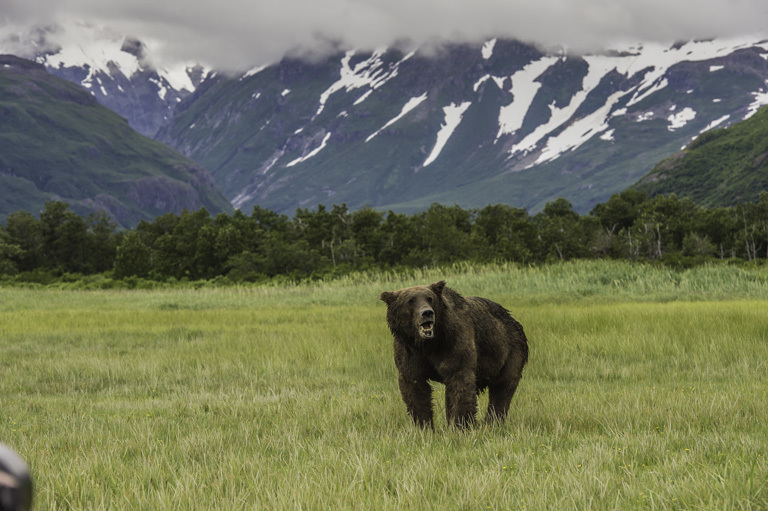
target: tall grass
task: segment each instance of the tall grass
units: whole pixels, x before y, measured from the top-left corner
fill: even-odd
[[[282,283],[213,287],[202,282],[178,286],[165,286],[159,283],[157,289],[121,293],[110,290],[80,290],[81,282],[61,285],[61,293],[39,293],[37,288],[0,288],[0,310],[21,309],[60,308],[62,295],[72,297],[65,301],[68,308],[195,308],[233,308],[265,306],[360,304],[376,302],[381,291],[444,280],[452,287],[468,295],[477,294],[501,300],[534,304],[546,303],[638,301],[721,300],[737,298],[768,299],[768,266],[751,266],[707,265],[681,271],[663,267],[625,261],[594,261],[585,260],[544,266],[522,267],[513,263],[478,266],[462,263],[446,268],[414,269],[398,272],[377,271],[347,275],[325,281],[313,281],[290,285]]]
[[[297,286],[140,291],[0,290],[0,440],[17,450],[34,469],[36,509],[768,509],[768,302],[763,271],[716,267],[681,273],[609,263],[576,263],[535,269],[502,266],[394,275],[372,275]],[[532,354],[506,424],[460,432],[445,426],[442,386],[435,384],[436,432],[419,431],[408,421],[399,393],[380,291],[443,278],[461,292],[491,296],[510,308],[526,329]]]

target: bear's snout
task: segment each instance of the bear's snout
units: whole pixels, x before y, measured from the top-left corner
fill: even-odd
[[[419,318],[420,316],[419,331],[419,336],[423,339],[430,339],[434,337],[434,326],[435,314],[433,309],[427,306],[425,306],[420,309]]]

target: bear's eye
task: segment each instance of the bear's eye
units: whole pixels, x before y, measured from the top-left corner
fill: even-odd
[[[410,298],[408,302],[411,306],[413,304],[415,300],[413,299],[415,298]]]
[[[433,302],[433,298],[431,297],[427,297],[427,302],[431,304]]]

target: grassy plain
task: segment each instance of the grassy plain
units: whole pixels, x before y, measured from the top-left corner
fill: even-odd
[[[0,289],[0,439],[27,459],[34,472],[36,509],[506,509],[768,509],[768,270],[717,266],[678,272],[621,262],[580,262],[523,270],[514,266],[465,267],[400,275],[361,275],[331,282],[292,286],[112,291]],[[384,305],[376,299],[381,291],[444,278],[459,292],[487,296],[507,306],[525,327],[532,351],[506,424],[460,432],[447,427],[442,412],[442,386],[436,384],[437,431],[419,431],[409,422],[399,395]]]

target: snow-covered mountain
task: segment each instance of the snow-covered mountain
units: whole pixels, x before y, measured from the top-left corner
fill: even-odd
[[[286,213],[321,203],[347,203],[351,208],[367,205],[403,211],[421,210],[433,202],[456,203],[468,208],[501,202],[536,210],[557,197],[567,198],[582,212],[639,180],[655,164],[705,131],[746,119],[768,102],[768,41],[740,40],[695,41],[667,47],[654,44],[632,46],[604,54],[583,56],[546,52],[515,41],[493,40],[481,45],[451,45],[434,54],[383,49],[370,53],[349,51],[317,64],[288,59],[231,79],[221,75],[205,83],[194,97],[182,103],[172,123],[157,136],[210,170],[235,207],[248,211],[254,203]]]
[[[435,51],[383,48],[372,52],[346,51],[317,62],[289,58],[236,75],[210,72],[185,64],[170,70],[151,65],[151,51],[135,39],[105,35],[103,29],[81,26],[78,43],[38,52],[38,61],[57,74],[88,87],[98,100],[127,118],[139,130],[162,140],[207,168],[234,206],[248,212],[254,204],[290,214],[298,207],[345,202],[352,208],[365,205],[411,212],[437,202],[473,207],[496,202],[537,210],[554,198],[566,197],[582,212],[639,180],[659,161],[675,152],[703,132],[748,118],[768,102],[768,41],[760,38],[696,41],[671,45],[648,44],[629,46],[600,54],[579,56],[560,50],[548,51],[512,40],[496,39],[480,44],[450,44]]]
[[[175,108],[180,101],[192,93],[206,75],[206,69],[193,63],[179,63],[170,67],[157,65],[145,43],[134,37],[126,36],[99,25],[73,22],[51,26],[39,27],[25,32],[8,34],[0,43],[0,54],[9,53],[31,59],[45,66],[48,71],[58,76],[81,85],[90,91],[100,103],[125,117],[133,128],[147,136],[153,136],[160,127],[171,120]]]

